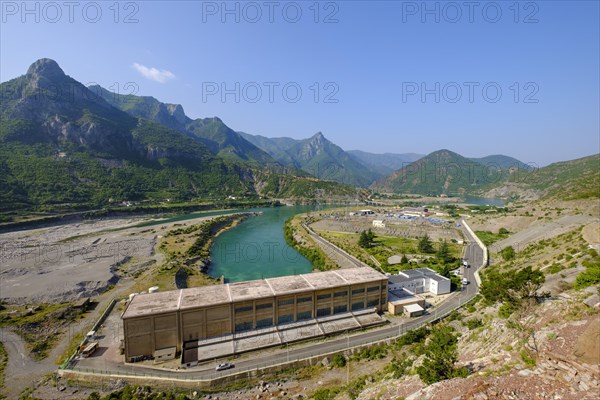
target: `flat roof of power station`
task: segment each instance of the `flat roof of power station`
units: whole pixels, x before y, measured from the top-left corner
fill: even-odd
[[[316,272],[305,274],[272,278],[198,287],[135,295],[130,302],[122,316],[123,319],[216,305],[237,302],[248,301],[303,292],[378,281],[385,281],[389,278],[369,267],[359,267],[333,271]]]
[[[433,270],[429,268],[417,268],[413,269],[401,270],[398,274],[388,276],[389,281],[393,283],[400,283],[414,280],[420,278],[428,278],[434,280],[438,282],[449,280],[450,279],[440,275]]]

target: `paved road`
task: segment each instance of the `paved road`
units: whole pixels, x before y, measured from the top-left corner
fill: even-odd
[[[302,227],[308,232],[312,239],[316,241],[327,254],[329,257],[333,253],[338,255],[347,260],[349,264],[353,267],[369,267],[369,266],[343,250],[324,239],[302,222]]]
[[[414,329],[441,318],[470,300],[477,294],[478,289],[474,274],[483,263],[484,250],[477,245],[474,239],[463,227],[462,229],[468,241],[465,251],[465,258],[472,267],[465,269],[465,277],[471,282],[461,290],[423,316],[412,319],[400,325],[389,325],[383,328],[370,331],[337,336],[320,342],[293,348],[288,351],[282,350],[280,352],[235,362],[235,369],[226,371],[216,372],[213,364],[205,365],[186,371],[175,371],[167,370],[163,371],[147,370],[147,377],[155,376],[174,379],[195,380],[202,380],[245,372],[309,357],[342,351],[349,348],[379,341],[399,336],[409,330]],[[98,366],[96,372],[106,370],[125,375],[144,375],[143,369],[133,367],[117,363],[108,363],[102,360],[103,364]]]

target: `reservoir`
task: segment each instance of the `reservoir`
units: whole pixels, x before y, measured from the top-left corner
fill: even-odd
[[[212,261],[208,269],[208,274],[214,277],[224,276],[226,282],[233,282],[306,273],[312,270],[311,263],[285,242],[283,231],[284,222],[293,215],[315,209],[311,206],[289,206],[287,207],[257,208],[243,211],[250,211],[261,212],[262,214],[250,217],[239,225],[217,236],[211,250],[211,257]]]

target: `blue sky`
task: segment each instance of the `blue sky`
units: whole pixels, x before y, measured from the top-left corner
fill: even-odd
[[[363,1],[319,2],[272,2],[272,8],[264,2],[171,2],[151,1],[129,2],[77,2],[72,10],[60,3],[30,2],[26,13],[21,2],[3,1],[0,46],[0,80],[5,81],[23,74],[31,63],[42,56],[55,59],[67,74],[84,83],[98,83],[111,90],[127,93],[132,86],[138,95],[151,95],[162,101],[182,104],[190,117],[220,116],[232,129],[268,136],[308,137],[318,131],[343,148],[379,152],[430,152],[444,147],[472,157],[504,153],[540,165],[600,152],[599,49],[599,1],[579,1],[500,2],[476,1],[471,11],[463,2],[369,2]]]

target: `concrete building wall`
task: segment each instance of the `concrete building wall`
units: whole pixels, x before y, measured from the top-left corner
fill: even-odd
[[[177,313],[169,313],[146,317],[124,320],[125,355],[128,360],[138,357],[143,356],[153,355],[155,351],[171,347],[180,348],[181,344],[178,326],[178,317]]]
[[[451,281],[449,280],[442,280],[437,283],[437,293],[435,294],[445,294],[450,293],[451,289]]]
[[[384,276],[381,281],[347,285],[323,289],[315,289],[294,293],[234,302],[227,304],[203,306],[150,316],[129,317],[123,320],[124,326],[125,357],[130,362],[134,357],[151,355],[158,350],[174,347],[180,352],[185,343],[261,328],[368,308],[375,308],[379,311],[387,310],[387,280]]]
[[[425,300],[421,298],[417,297],[413,297],[405,300],[401,300],[397,301],[389,302],[388,307],[388,311],[393,315],[398,315],[404,313],[404,306],[411,304],[417,304],[424,308],[425,308]]]

